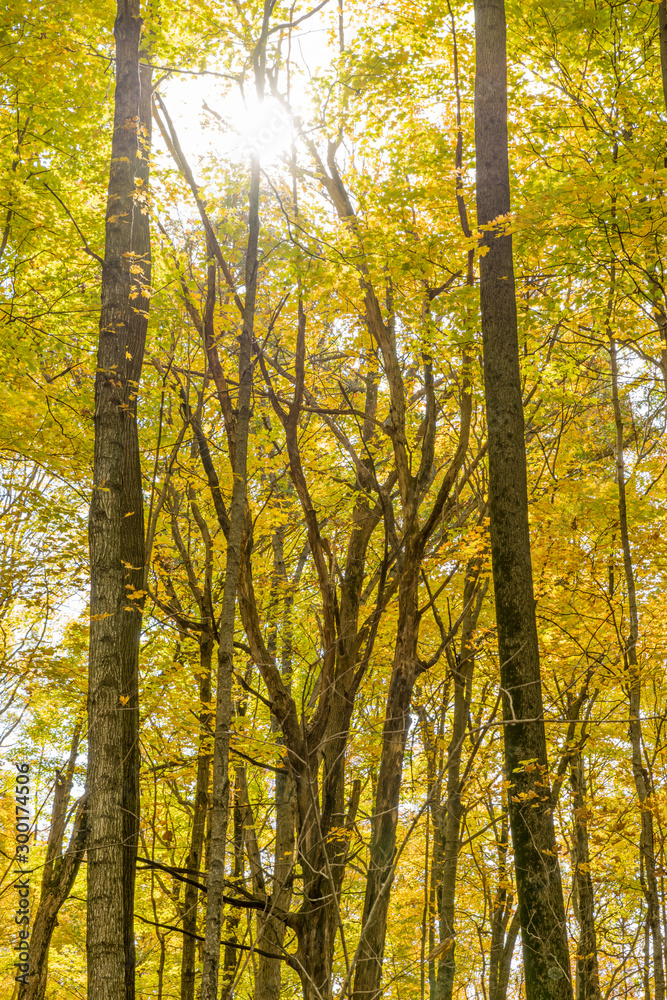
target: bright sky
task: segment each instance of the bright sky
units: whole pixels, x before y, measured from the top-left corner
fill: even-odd
[[[254,85],[248,79],[245,90],[245,103],[239,86],[211,76],[175,75],[159,87],[173,121],[183,147],[193,164],[213,156],[229,158],[233,160],[248,160],[251,144],[260,149],[264,163],[274,160],[289,147],[292,132],[289,118],[278,101],[268,97],[261,108],[254,96]],[[337,21],[337,7],[331,3],[294,31],[291,50],[292,72],[291,105],[296,114],[307,114],[308,106],[307,87],[309,80],[315,78],[337,53],[330,46],[330,28],[334,15]],[[284,72],[279,85],[281,92],[285,93],[286,81]],[[213,115],[205,110],[205,105],[209,108]]]

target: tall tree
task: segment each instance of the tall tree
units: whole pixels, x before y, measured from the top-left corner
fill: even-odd
[[[139,825],[138,661],[145,573],[143,511],[137,418],[137,400],[147,327],[150,275],[150,236],[146,196],[149,166],[151,70],[140,66],[141,20],[140,0],[119,0],[114,31],[116,46],[116,91],[107,206],[105,255],[102,276],[102,303],[95,385],[95,451],[89,529],[91,575],[88,720],[89,756],[88,779],[90,834],[88,861],[88,993],[90,1000],[133,1000],[135,975],[134,886]]]
[[[232,717],[232,679],[234,656],[234,630],[242,541],[246,519],[248,445],[253,384],[253,360],[254,327],[258,279],[258,247],[260,220],[260,167],[258,155],[251,156],[248,215],[248,238],[245,263],[245,295],[238,361],[238,401],[230,455],[233,471],[233,485],[226,542],[227,551],[221,613],[218,625],[220,637],[219,641],[211,803],[211,828],[201,1000],[216,1000],[218,989],[227,825],[229,813],[229,746]],[[255,78],[258,100],[264,98],[266,50],[269,22],[276,0],[265,0],[260,36],[255,53]]]
[[[511,233],[509,233],[510,197],[507,104],[506,23],[503,0],[475,0],[476,69],[475,74],[475,114],[477,222],[484,235],[480,251],[480,285],[486,409],[488,432],[490,529],[504,722],[505,767],[509,782],[509,811],[515,859],[527,999],[573,997],[562,890],[551,804],[531,561],[524,423]]]

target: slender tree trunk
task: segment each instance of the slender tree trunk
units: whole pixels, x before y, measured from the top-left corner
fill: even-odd
[[[242,790],[240,781],[239,768],[237,770],[234,792],[233,819],[233,835],[232,839],[233,861],[232,879],[235,884],[244,889],[244,817],[241,802]],[[224,951],[223,970],[220,996],[222,1000],[230,1000],[233,995],[233,983],[238,961],[238,953],[232,944],[227,944]],[[229,910],[225,923],[225,938],[231,942],[237,940],[240,921],[240,912],[233,907]]]
[[[121,503],[121,546],[125,593],[128,600],[124,612],[124,625],[121,636],[122,678],[124,696],[129,698],[122,713],[124,754],[123,795],[124,848],[123,859],[124,926],[126,963],[126,1000],[133,1000],[135,993],[135,963],[134,904],[137,855],[140,829],[139,651],[147,573],[145,549],[144,510],[137,415],[137,402],[147,334],[152,270],[148,192],[152,131],[152,69],[144,63],[140,65],[139,125],[132,231],[131,267],[133,276],[126,356],[127,410],[123,491]]]
[[[190,846],[185,867],[196,874],[202,870],[203,848],[208,807],[208,795],[211,755],[207,747],[209,739],[207,731],[212,719],[209,707],[211,699],[211,664],[214,641],[207,635],[200,640],[200,729],[194,812]],[[197,934],[197,916],[199,892],[196,886],[186,883],[184,892],[183,939],[181,978],[181,1000],[194,1000],[195,990],[197,945],[195,937],[189,935]],[[192,879],[198,881],[195,874]]]
[[[443,843],[442,880],[440,914],[440,945],[443,949],[439,958],[433,1000],[452,1000],[455,971],[455,917],[456,881],[460,841],[460,828],[462,815],[460,771],[463,747],[471,699],[475,652],[473,635],[481,605],[476,599],[480,568],[480,558],[475,558],[468,564],[463,591],[465,616],[462,622],[460,653],[451,657],[450,667],[454,678],[454,707],[452,733],[448,754],[447,769],[447,798],[444,812],[442,838]]]
[[[489,498],[492,558],[503,701],[506,772],[511,781],[509,809],[515,858],[527,1000],[570,1000],[572,993],[564,907],[550,796],[532,576],[528,514],[526,462],[511,235],[503,233],[502,223],[485,233],[480,259],[480,285],[489,462]],[[475,114],[478,225],[485,228],[510,214],[510,197],[507,125],[507,81],[504,0],[475,0],[476,51]]]
[[[227,540],[227,553],[222,608],[219,625],[220,640],[218,654],[215,737],[214,742],[210,851],[201,1000],[217,1000],[224,878],[225,845],[229,808],[229,785],[228,764],[229,738],[232,715],[232,682],[234,627],[241,546],[245,517],[248,438],[252,389],[252,351],[257,283],[259,220],[259,192],[260,170],[257,158],[252,158],[249,203],[249,225],[245,280],[246,293],[239,359],[239,392],[234,444],[234,476]]]
[[[276,835],[271,895],[274,905],[283,912],[289,912],[292,898],[291,876],[294,868],[295,834],[294,795],[293,781],[288,768],[288,761],[285,755],[281,763],[282,768],[275,777]],[[255,985],[255,1000],[280,1000],[282,974],[282,964],[279,960],[270,958],[265,954],[259,954]],[[291,691],[292,665],[293,625],[292,618],[295,582],[300,578],[301,565],[297,569],[297,579],[285,593],[282,620],[282,642],[281,675],[287,691]],[[264,952],[281,955],[286,929],[284,921],[273,915],[265,916],[258,914],[258,929],[257,940]],[[279,528],[274,535],[274,556],[276,579],[286,585],[286,574],[283,551],[284,529]],[[271,718],[272,729],[278,731],[278,723],[273,714]],[[275,652],[275,642],[270,652]]]
[[[630,730],[633,776],[639,802],[641,819],[640,850],[645,872],[648,915],[652,944],[655,1000],[665,1000],[665,982],[659,896],[655,858],[655,841],[650,780],[643,763],[642,750],[641,695],[642,691],[641,673],[637,655],[637,645],[639,632],[636,590],[628,527],[624,456],[624,428],[618,389],[618,369],[615,339],[609,335],[612,385],[612,398],[616,428],[616,472],[618,495],[619,524],[629,608],[629,633],[625,640],[624,658],[628,677]],[[611,305],[608,314],[611,321]]]
[[[85,849],[86,837],[85,797],[77,806],[72,834],[66,851],[62,853],[63,841],[80,735],[80,727],[76,728],[74,736],[69,761],[64,775],[57,771],[53,807],[45,862],[42,877],[40,897],[34,919],[30,942],[30,967],[27,984],[21,983],[18,990],[18,1000],[44,1000],[47,983],[49,946],[56,925],[59,910],[68,897],[79,870]]]
[[[116,42],[116,81],[114,126],[107,207],[105,259],[102,276],[102,303],[96,373],[94,482],[89,521],[91,576],[88,724],[89,728],[88,802],[89,818],[87,935],[88,1000],[132,1000],[134,993],[133,891],[138,819],[138,699],[136,661],[141,614],[127,597],[141,599],[141,587],[128,590],[128,572],[143,580],[143,512],[136,440],[135,403],[141,355],[141,330],[137,325],[131,268],[137,242],[133,227],[141,212],[135,197],[135,179],[140,168],[139,124],[142,107],[139,54],[141,24],[139,0],[119,0],[114,31]],[[136,527],[123,523],[135,519]]]
[[[576,961],[576,1000],[601,1000],[598,963],[596,932],[594,914],[594,895],[592,879],[590,871],[590,859],[588,833],[588,815],[583,758],[580,745],[570,759],[570,779],[574,820],[575,879],[576,883],[577,914],[580,930]]]
[[[415,554],[415,531],[413,527],[412,538],[406,540],[403,572],[399,593],[399,621],[383,733],[382,752],[375,803],[375,820],[372,838],[362,921],[362,936],[354,982],[353,1000],[376,1000],[379,994],[395,847],[403,761],[410,724],[410,707],[417,667],[418,615],[417,603],[419,558]]]
[[[659,41],[662,85],[665,110],[667,110],[667,4],[666,0],[659,0],[658,7],[659,37]]]
[[[510,971],[516,940],[520,927],[520,919],[518,907],[513,911],[514,898],[512,893],[507,891],[509,834],[507,812],[503,812],[500,836],[497,846],[498,856],[498,886],[491,910],[491,936],[489,970],[489,1000],[506,1000]]]

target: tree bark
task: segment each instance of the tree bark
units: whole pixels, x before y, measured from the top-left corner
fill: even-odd
[[[116,42],[116,82],[114,124],[107,207],[105,257],[102,276],[102,302],[95,391],[94,481],[89,520],[91,576],[88,724],[89,731],[88,800],[89,821],[87,943],[89,1000],[132,1000],[134,993],[134,876],[139,813],[138,788],[138,711],[137,666],[143,574],[143,511],[136,425],[136,401],[148,303],[138,287],[150,280],[146,216],[144,226],[136,182],[148,168],[141,157],[145,150],[141,129],[142,102],[139,57],[141,22],[139,0],[119,0],[114,31]]]
[[[504,232],[503,221],[510,213],[507,111],[506,27],[503,0],[475,0],[476,50],[475,104],[477,222],[484,235],[480,256],[480,287],[489,460],[489,498],[492,559],[503,701],[506,773],[513,784],[509,791],[510,822],[514,848],[527,1000],[570,1000],[572,992],[564,908],[550,796],[531,564],[524,427],[511,236]]]

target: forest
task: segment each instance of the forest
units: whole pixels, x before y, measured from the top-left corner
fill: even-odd
[[[667,0],[3,0],[0,24],[0,997],[24,1000],[665,1000],[667,923]]]

